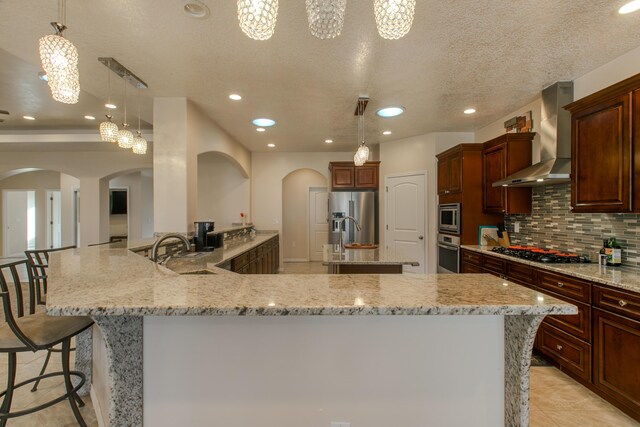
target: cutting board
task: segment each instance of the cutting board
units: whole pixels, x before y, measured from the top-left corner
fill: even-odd
[[[503,247],[507,247],[510,246],[510,238],[509,240],[508,232],[505,231],[501,233],[503,237],[499,237],[498,240],[499,245]]]

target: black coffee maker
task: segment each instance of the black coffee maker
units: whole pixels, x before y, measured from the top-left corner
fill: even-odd
[[[214,247],[212,243],[210,245],[208,237],[208,233],[214,231],[214,221],[209,221],[207,222],[194,222],[195,230],[194,240],[197,253],[198,252],[213,251]]]

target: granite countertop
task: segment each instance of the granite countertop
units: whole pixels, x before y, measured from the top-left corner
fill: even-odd
[[[156,315],[428,315],[507,315],[576,314],[575,306],[487,274],[457,276],[453,275],[278,275],[198,274],[180,275],[129,250],[100,247],[89,247],[54,253],[51,258],[46,313],[53,315],[133,316]]]
[[[530,265],[541,269],[564,274],[621,289],[624,289],[636,292],[640,292],[640,270],[634,268],[622,266],[617,267],[607,266],[602,266],[595,262],[584,264],[548,264],[521,259],[497,253],[491,251],[492,246],[463,245],[461,248],[473,251],[483,253],[512,261]]]
[[[342,254],[340,254],[338,245],[330,244],[323,244],[323,263],[328,264],[365,264],[388,265],[398,265],[398,264],[419,266],[418,262],[413,260],[409,260],[405,258],[397,258],[385,255],[381,255],[379,249],[343,249]]]

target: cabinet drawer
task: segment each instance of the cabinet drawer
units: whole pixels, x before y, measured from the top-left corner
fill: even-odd
[[[464,273],[470,273],[479,274],[484,273],[483,269],[480,266],[464,261],[463,260],[461,272]]]
[[[249,251],[249,258],[251,261],[255,260],[258,256],[258,248],[254,248]]]
[[[632,318],[636,320],[640,320],[640,295],[632,293],[602,287],[595,285],[593,287],[593,292],[594,306],[600,308],[625,316]]]
[[[539,270],[537,276],[537,284],[543,291],[547,290],[557,294],[571,298],[587,304],[591,302],[591,287],[590,283],[576,278]]]
[[[482,264],[482,255],[479,253],[466,250],[462,250],[462,262],[465,263],[473,264],[477,266],[481,266]]]
[[[588,305],[580,303],[563,298],[558,298],[576,305],[578,308],[578,314],[574,315],[550,315],[545,317],[545,322],[574,336],[589,343],[592,341],[591,334],[591,307]]]
[[[496,257],[484,256],[482,258],[482,265],[484,270],[488,272],[496,274],[502,276],[504,273],[504,269],[505,261]]]
[[[591,345],[584,342],[544,322],[540,325],[540,350],[545,354],[552,358],[564,368],[587,381],[591,381]]]
[[[528,287],[533,287],[535,284],[535,270],[531,267],[527,265],[515,262],[505,261],[505,273],[508,279]]]
[[[249,263],[249,253],[247,252],[245,253],[240,255],[236,257],[231,260],[232,271],[237,271],[245,266]]]

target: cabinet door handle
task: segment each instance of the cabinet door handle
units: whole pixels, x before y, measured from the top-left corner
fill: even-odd
[[[556,347],[558,351],[562,351],[563,347],[562,345],[557,344]]]
[[[566,285],[562,282],[557,282],[557,286],[562,288],[563,287]]]
[[[627,302],[623,300],[619,300],[618,302],[621,307],[625,307],[627,304]]]

